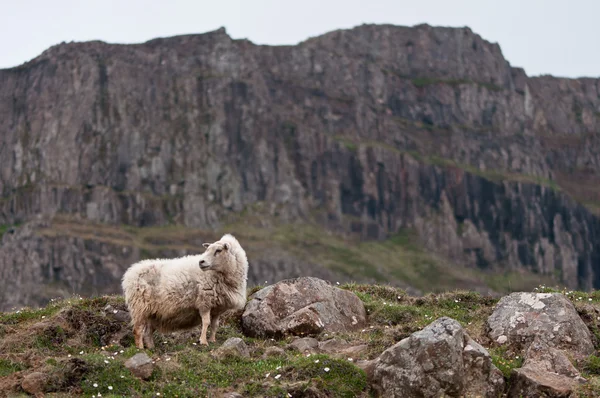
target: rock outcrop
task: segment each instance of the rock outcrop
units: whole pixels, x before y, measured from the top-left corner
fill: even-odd
[[[249,214],[257,215],[268,229],[270,217],[282,222],[312,220],[326,230],[356,235],[363,239],[381,239],[404,228],[416,230],[426,246],[453,262],[481,268],[520,269],[544,275],[573,288],[600,287],[600,220],[596,214],[600,197],[600,79],[563,79],[546,76],[530,78],[504,60],[499,45],[487,42],[467,28],[411,27],[367,25],[331,32],[293,46],[262,46],[229,37],[225,30],[153,40],[136,45],[115,45],[99,42],[59,44],[23,66],[0,71],[0,231],[7,231],[0,246],[0,308],[42,303],[56,293],[114,292],[125,266],[145,255],[146,242],[123,240],[118,232],[102,238],[93,232],[74,236],[54,226],[43,232],[29,221],[37,214],[48,220],[67,215],[83,225],[108,225],[114,227],[162,227],[172,224],[209,232]],[[273,250],[256,257],[258,275],[250,275],[252,282],[307,275],[327,276],[321,264],[309,264]],[[192,252],[196,246],[179,236],[176,251]],[[13,229],[23,237],[19,242],[10,238]],[[21,298],[19,291],[38,292]]]
[[[590,332],[573,305],[564,295],[557,293],[514,293],[502,298],[487,321],[489,336],[496,344],[509,346],[512,351],[525,356],[525,360],[521,368],[513,369],[508,397],[536,396],[569,397],[576,387],[585,380],[573,365],[571,359],[582,364],[595,351]]]
[[[374,386],[383,397],[406,397],[419,396],[428,397],[451,396],[472,396],[497,397],[502,394],[504,387],[504,380],[501,373],[493,364],[489,353],[469,336],[458,322],[448,317],[441,317],[422,330],[415,333],[384,351],[374,364],[373,379]]]
[[[264,288],[252,295],[242,315],[242,326],[246,334],[250,336],[271,337],[282,337],[286,335],[316,335],[326,331],[332,332],[351,331],[364,327],[366,323],[366,311],[362,302],[354,293],[334,287],[330,283],[314,277],[303,277],[295,279],[285,280]]]
[[[498,344],[509,344],[515,349],[525,352],[535,339],[541,344],[545,344],[552,348],[569,350],[577,359],[582,359],[593,353],[594,349],[590,332],[579,316],[574,306],[562,293],[531,293],[517,292],[504,297],[499,302],[487,322],[490,338]]]

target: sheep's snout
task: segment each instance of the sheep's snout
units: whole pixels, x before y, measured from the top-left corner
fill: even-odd
[[[199,267],[204,270],[205,269],[209,268],[210,266],[204,259],[200,259],[202,260],[199,260]]]

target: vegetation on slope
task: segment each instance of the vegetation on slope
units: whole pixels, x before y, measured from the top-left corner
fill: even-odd
[[[21,393],[20,381],[23,376],[35,371],[48,375],[47,389],[65,396],[159,396],[194,397],[235,390],[247,396],[298,396],[304,394],[314,396],[371,396],[364,371],[355,365],[357,361],[375,358],[387,348],[442,316],[449,316],[459,321],[473,338],[486,347],[493,346],[485,335],[485,321],[492,311],[497,299],[466,291],[411,297],[401,290],[388,286],[347,284],[340,287],[354,292],[363,300],[369,315],[369,325],[356,333],[331,333],[318,336],[318,340],[343,339],[356,346],[365,344],[367,348],[351,358],[322,354],[307,356],[289,348],[292,336],[281,340],[246,338],[241,331],[238,314],[230,314],[217,334],[217,343],[207,347],[197,345],[199,332],[195,330],[163,335],[156,333],[157,348],[146,351],[157,364],[149,381],[136,379],[124,365],[125,360],[140,351],[134,347],[130,327],[126,322],[111,316],[112,312],[126,309],[121,296],[104,296],[92,298],[75,297],[52,302],[42,309],[22,309],[16,312],[0,313],[0,392]],[[573,301],[594,336],[597,349],[600,341],[599,323],[589,305],[600,305],[600,293],[562,292]],[[251,358],[213,358],[210,352],[230,337],[242,337],[251,350]],[[517,354],[508,350],[491,347],[490,352],[497,367],[508,377],[511,370],[522,364]],[[580,396],[592,396],[600,391],[598,358],[591,355],[583,374],[591,381],[581,389]],[[284,348],[283,356],[265,358],[263,354],[269,345]],[[537,291],[554,291],[543,286]]]

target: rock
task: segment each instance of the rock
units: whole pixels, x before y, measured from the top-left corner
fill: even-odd
[[[221,359],[229,356],[250,357],[250,353],[248,347],[242,339],[238,337],[231,337],[226,340],[220,347],[210,354],[215,358]]]
[[[536,337],[529,347],[526,353],[526,359],[522,368],[514,369],[511,375],[509,397],[519,397],[523,396],[540,397],[544,396],[561,397],[568,397],[578,385],[586,381],[579,373],[566,356],[564,351],[551,347],[545,342]]]
[[[275,346],[270,346],[272,347],[267,347],[263,355],[264,358],[285,356],[285,351],[283,348]]]
[[[326,353],[332,353],[339,352],[345,349],[349,346],[348,342],[337,338],[333,338],[325,341],[318,342],[318,349]]]
[[[364,371],[366,375],[369,382],[372,382],[374,378],[374,374],[377,363],[377,359],[372,359],[374,360],[360,360],[356,362],[355,361],[355,365]]]
[[[529,347],[525,355],[525,361],[522,367],[534,367],[538,370],[555,373],[573,378],[579,378],[580,374],[568,358],[564,351],[548,346],[548,344],[537,338],[536,338]]]
[[[510,388],[508,394],[508,398],[533,397],[571,397],[574,387],[579,383],[574,379],[566,376],[529,367],[525,367],[512,370],[510,381]]]
[[[363,303],[354,293],[334,287],[330,283],[314,277],[303,277],[281,281],[256,292],[248,303],[242,316],[242,326],[245,333],[250,336],[257,337],[281,337],[287,334],[298,335],[315,335],[325,331],[331,332],[352,331],[363,327],[366,323],[366,313]]]
[[[470,266],[533,271],[550,278],[557,274],[569,288],[599,288],[600,220],[574,199],[597,202],[600,183],[600,127],[597,79],[565,79],[548,76],[528,77],[505,60],[498,44],[488,42],[468,28],[420,26],[363,25],[324,34],[293,46],[268,48],[218,32],[172,37],[131,46],[92,42],[57,45],[17,69],[0,70],[0,225],[4,225],[0,253],[0,310],[39,304],[57,296],[119,293],[124,264],[131,264],[144,255],[125,226],[164,226],[174,221],[185,233],[151,237],[152,251],[162,257],[191,253],[190,242],[198,241],[197,230],[213,230],[235,214],[243,222],[258,219],[261,224],[315,219],[324,234],[335,231],[365,239],[379,239],[396,232],[399,225],[413,225],[428,248]],[[253,284],[305,275],[327,278],[346,273],[328,271],[323,260],[295,252],[305,244],[299,240],[292,251],[268,244],[255,250],[247,281]],[[367,282],[370,276],[351,266],[353,280]],[[30,224],[39,214],[48,219],[48,225]],[[381,267],[382,276],[399,283],[397,276]],[[330,254],[343,262],[348,253],[336,250]],[[200,130],[202,139],[189,139]]]
[[[147,354],[143,353],[139,353],[128,359],[125,363],[124,366],[132,372],[135,376],[146,380],[151,376],[154,369],[154,364],[151,358]]]
[[[453,396],[470,396],[474,394],[487,397],[498,397],[504,389],[504,380],[500,371],[493,365],[489,353],[482,347],[470,338],[458,322],[448,317],[441,317],[422,330],[414,333],[383,352],[375,362],[372,380],[374,387],[385,397],[410,397],[414,396],[435,397],[446,395]]]
[[[22,381],[21,386],[23,390],[37,397],[42,396],[45,391],[46,391],[49,380],[49,376],[44,373],[38,372],[32,372],[24,377]]]
[[[129,324],[131,320],[131,317],[128,311],[124,310],[119,310],[115,308],[111,305],[110,304],[106,306],[105,305],[104,310],[105,314],[110,317],[121,322]]]
[[[225,398],[243,398],[243,395],[239,394],[241,393],[233,392],[227,392],[229,393],[225,393],[220,397]]]
[[[360,345],[347,347],[341,350],[341,354],[345,355],[350,357],[359,356],[366,352],[368,349],[368,344],[362,344]]]
[[[290,343],[289,346],[303,353],[309,352],[311,353],[317,351],[319,347],[319,341],[313,338],[309,337],[299,338]]]
[[[487,321],[488,333],[490,338],[500,344],[508,344],[515,349],[525,351],[535,338],[551,347],[568,350],[577,359],[582,359],[590,355],[594,350],[589,330],[579,316],[572,303],[563,295],[559,293],[527,293],[517,292],[504,297],[499,301],[492,314]]]

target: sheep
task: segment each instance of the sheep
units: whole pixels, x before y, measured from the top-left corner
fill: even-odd
[[[246,293],[248,266],[246,253],[235,237],[230,234],[224,234],[218,242],[202,244],[206,250],[201,254],[171,259],[151,259],[138,262],[130,266],[123,276],[122,283],[126,303],[130,312],[136,348],[154,348],[153,333],[156,329],[162,333],[192,328],[202,323],[200,344],[205,345],[216,340],[216,332],[219,325],[219,318],[225,311],[243,309],[246,303]],[[207,342],[207,331],[209,323],[211,327],[210,337]]]

